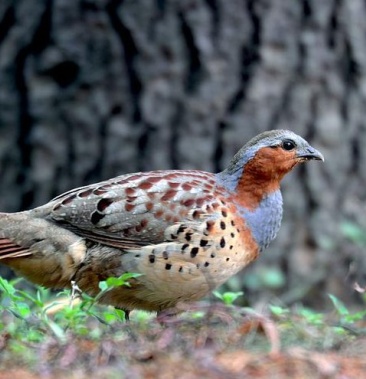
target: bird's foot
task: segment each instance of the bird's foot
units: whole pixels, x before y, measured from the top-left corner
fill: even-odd
[[[72,304],[76,298],[80,297],[82,291],[76,283],[76,281],[72,280],[71,283],[71,293],[70,304]]]

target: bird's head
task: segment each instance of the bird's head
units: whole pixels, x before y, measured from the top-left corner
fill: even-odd
[[[258,135],[245,144],[233,158],[230,163],[227,169],[220,173],[218,177],[222,184],[230,190],[238,193],[240,197],[254,195],[259,202],[263,197],[278,189],[282,178],[289,172],[299,163],[312,160],[320,160],[325,161],[323,155],[309,144],[306,140],[289,130],[271,130]]]

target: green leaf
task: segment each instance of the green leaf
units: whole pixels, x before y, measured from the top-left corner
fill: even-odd
[[[0,277],[0,290],[10,297],[12,299],[20,299],[16,294],[18,291],[14,286],[12,283],[5,279]]]
[[[110,324],[116,321],[117,317],[115,316],[117,315],[110,312],[106,311],[108,312],[103,312],[104,321],[108,324]]]
[[[99,288],[103,291],[109,290],[107,289],[109,288],[108,285],[106,281],[103,281],[99,282]]]
[[[28,304],[23,302],[17,302],[16,305],[16,309],[21,317],[23,318],[27,318],[30,314],[31,312],[30,308]]]
[[[111,277],[106,280],[106,285],[107,283],[108,288],[114,288],[125,285],[126,284],[126,280],[122,277]]]
[[[338,299],[338,298],[331,294],[328,294],[328,296],[332,302],[339,315],[343,316],[347,316],[349,315],[349,311],[348,310],[341,300]]]
[[[118,320],[121,321],[125,321],[126,319],[126,315],[125,311],[124,311],[120,309],[115,308],[114,311]]]
[[[345,321],[349,323],[353,323],[364,319],[366,315],[366,311],[364,310],[362,311],[361,311],[347,315],[345,317]]]
[[[319,313],[311,309],[306,308],[302,308],[298,310],[298,314],[302,316],[309,324],[316,325],[323,325],[324,321],[324,317],[322,313]]]
[[[141,274],[135,273],[124,273],[124,274],[118,277],[110,277],[108,278],[104,281],[99,282],[99,287],[102,291],[106,291],[108,289],[114,288],[122,286],[130,286],[129,282],[128,281],[129,279],[134,278],[141,276]]]
[[[14,287],[10,285],[8,280],[5,279],[0,277],[0,289],[3,293],[4,292],[9,295],[12,295],[15,291]]]
[[[285,308],[278,306],[273,305],[269,305],[269,308],[273,315],[277,316],[281,316],[289,314],[289,310],[286,308]]]
[[[223,293],[218,293],[220,292],[216,291],[213,292],[214,296],[215,296],[221,300],[227,305],[232,305],[238,297],[242,296],[243,295],[243,291],[233,292],[228,291]]]

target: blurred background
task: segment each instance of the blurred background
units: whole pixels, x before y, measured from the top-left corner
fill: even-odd
[[[0,210],[12,212],[41,205],[63,191],[128,172],[161,169],[199,169],[216,172],[222,170],[236,151],[253,136],[264,130],[286,128],[300,134],[323,153],[326,159],[325,164],[311,163],[295,169],[283,182],[284,220],[279,235],[258,261],[228,283],[227,289],[244,291],[250,304],[271,300],[287,305],[299,303],[319,308],[331,307],[326,293],[332,293],[351,305],[362,306],[361,294],[353,290],[353,282],[365,285],[366,261],[366,148],[366,3],[360,0],[106,0],[1,0],[0,6]],[[2,275],[10,274],[2,267]]]

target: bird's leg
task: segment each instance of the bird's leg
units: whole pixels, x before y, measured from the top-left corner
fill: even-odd
[[[76,298],[80,297],[82,291],[76,283],[76,281],[72,280],[71,283],[71,291],[70,306],[71,306]]]

